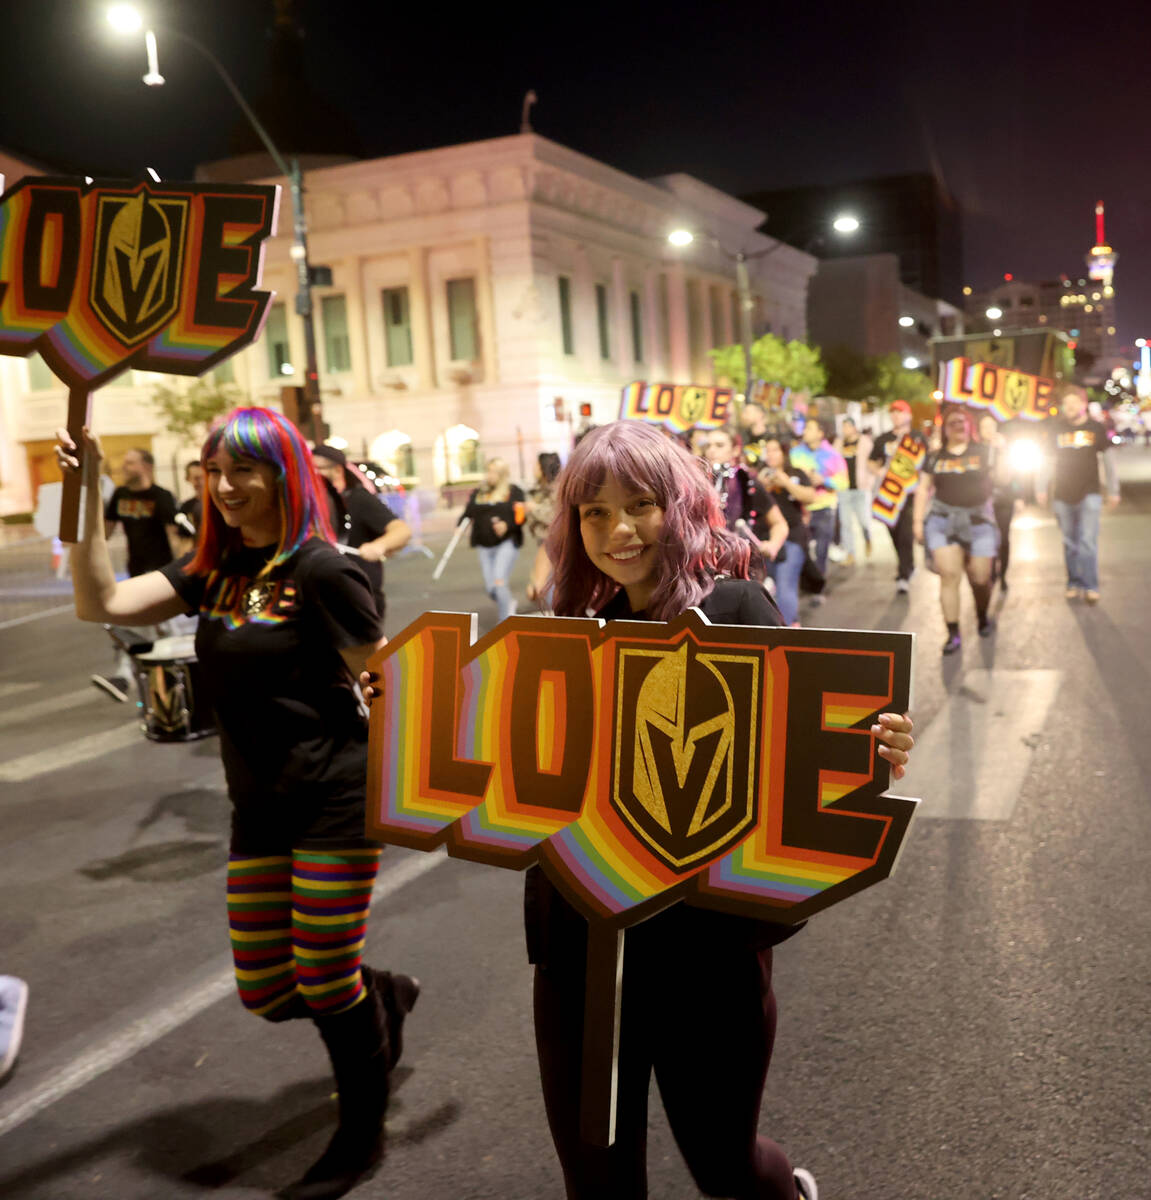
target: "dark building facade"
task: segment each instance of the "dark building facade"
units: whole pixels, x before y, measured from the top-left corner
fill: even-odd
[[[824,258],[894,254],[898,258],[901,283],[922,295],[962,305],[962,224],[957,202],[934,176],[925,172],[829,185],[762,191],[741,197],[748,203],[769,213],[762,232]],[[848,212],[860,221],[859,231],[842,238],[830,230],[834,218]]]

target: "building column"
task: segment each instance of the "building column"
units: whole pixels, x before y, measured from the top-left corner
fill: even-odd
[[[414,247],[409,250],[409,275],[408,279],[410,319],[412,328],[413,354],[418,374],[419,387],[423,391],[434,391],[437,386],[437,376],[434,349],[427,270],[427,250],[422,247]]]
[[[634,359],[634,350],[631,337],[631,324],[630,299],[623,261],[617,256],[612,259],[612,330],[615,362],[621,374],[638,376]]]
[[[362,267],[364,263],[358,255],[346,261],[342,274],[349,282],[344,291],[348,326],[349,348],[355,392],[362,396],[373,391],[366,318],[365,289]]]
[[[667,271],[670,344],[668,360],[673,383],[691,382],[692,371],[687,286],[684,265],[678,262],[670,265]]]
[[[493,297],[490,237],[482,234],[475,239],[476,267],[476,296],[483,380],[487,384],[497,383],[497,371],[495,309]]]

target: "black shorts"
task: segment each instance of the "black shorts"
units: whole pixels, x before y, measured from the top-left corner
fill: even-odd
[[[377,847],[377,843],[365,837],[365,799],[361,792],[353,796],[336,797],[319,803],[296,803],[280,797],[269,797],[265,803],[249,803],[233,808],[230,844],[230,854],[251,857],[290,855],[295,849],[356,849]]]

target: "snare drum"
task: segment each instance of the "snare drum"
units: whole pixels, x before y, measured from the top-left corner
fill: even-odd
[[[143,731],[149,739],[162,742],[195,740],[216,732],[211,712],[202,693],[200,668],[195,653],[193,636],[161,638],[147,651],[133,656],[143,708]]]

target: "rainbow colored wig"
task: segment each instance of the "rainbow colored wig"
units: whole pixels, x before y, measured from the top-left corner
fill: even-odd
[[[561,616],[581,616],[600,609],[618,591],[618,585],[593,565],[584,550],[580,527],[579,505],[592,500],[608,478],[614,479],[624,490],[651,490],[664,514],[656,555],[655,585],[647,611],[652,620],[671,620],[710,594],[718,573],[738,578],[749,578],[750,544],[726,529],[718,495],[699,460],[655,427],[639,421],[622,420],[593,429],[577,446],[556,484],[556,516],[551,525],[546,549],[553,567],[554,611]]]
[[[282,530],[273,556],[261,574],[265,574],[292,556],[309,537],[319,537],[333,543],[327,499],[309,448],[298,428],[282,414],[266,408],[255,407],[234,409],[211,430],[200,452],[202,466],[222,448],[235,458],[246,458],[272,466],[275,475]],[[185,568],[188,574],[206,574],[219,566],[225,552],[241,547],[240,531],[229,527],[207,493],[206,483],[201,527],[195,555]]]

